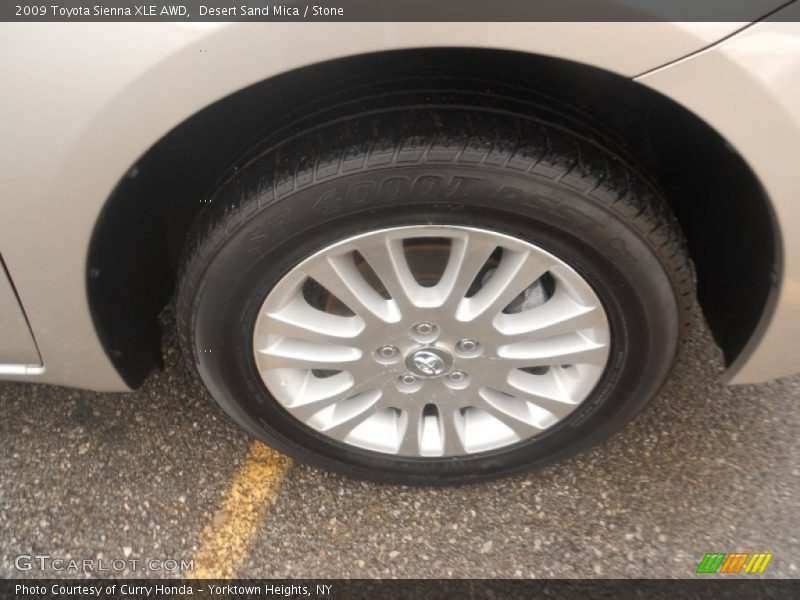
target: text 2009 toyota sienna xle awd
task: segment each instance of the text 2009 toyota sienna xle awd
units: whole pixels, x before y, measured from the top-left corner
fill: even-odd
[[[775,19],[757,23],[295,23],[5,24],[0,27],[2,102],[0,230],[0,378],[111,391],[135,389],[161,360],[158,314],[172,301],[184,358],[223,409],[251,434],[292,457],[360,477],[411,484],[480,480],[542,465],[588,447],[619,429],[646,404],[668,377],[694,306],[700,307],[727,361],[726,383],[756,382],[795,372],[800,359],[800,25]]]

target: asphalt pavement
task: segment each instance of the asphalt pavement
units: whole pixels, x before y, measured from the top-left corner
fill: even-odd
[[[172,338],[166,341],[166,368],[132,394],[103,394],[49,386],[13,383],[0,383],[0,576],[134,576],[161,577],[238,575],[244,577],[690,577],[706,552],[768,552],[774,555],[763,577],[798,577],[800,561],[800,376],[760,385],[726,387],[720,384],[721,357],[699,319],[670,382],[647,410],[611,440],[583,454],[541,471],[485,484],[448,488],[424,489],[364,483],[296,464],[254,442],[206,402],[205,395],[186,371]],[[69,569],[70,562],[90,560],[93,570]]]

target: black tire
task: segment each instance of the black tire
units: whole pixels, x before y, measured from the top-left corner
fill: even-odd
[[[546,465],[589,447],[621,428],[657,391],[670,371],[686,324],[693,291],[693,277],[678,227],[656,188],[613,143],[593,131],[552,117],[538,118],[519,108],[490,109],[462,97],[456,106],[427,94],[424,106],[403,95],[382,97],[379,108],[358,108],[345,115],[318,116],[317,121],[269,142],[239,165],[214,195],[210,218],[193,234],[180,280],[177,301],[179,334],[185,356],[221,407],[253,436],[298,460],[360,478],[396,483],[439,484],[484,480]],[[339,444],[295,420],[270,396],[255,367],[251,349],[255,316],[269,289],[292,267],[317,250],[340,239],[374,228],[434,222],[492,229],[534,242],[569,264],[591,284],[606,309],[612,333],[612,357],[599,385],[576,411],[541,437],[498,451],[454,458],[422,459],[394,457]]]

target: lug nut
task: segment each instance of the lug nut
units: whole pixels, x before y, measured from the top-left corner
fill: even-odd
[[[416,377],[410,374],[403,374],[400,379],[403,384],[409,385],[413,385],[416,381]]]
[[[462,339],[458,344],[459,350],[466,352],[471,352],[478,348],[478,342],[472,339]]]
[[[384,358],[391,358],[397,354],[397,348],[391,345],[384,345],[379,350],[379,354]]]
[[[461,371],[453,371],[453,372],[449,374],[450,381],[459,382],[463,381],[466,377],[467,375],[465,372]]]
[[[420,323],[415,326],[415,330],[418,334],[423,335],[429,335],[433,331],[434,327],[431,323]]]

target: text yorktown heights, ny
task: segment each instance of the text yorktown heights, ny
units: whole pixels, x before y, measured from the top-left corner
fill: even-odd
[[[15,584],[15,593],[18,597],[31,595],[40,596],[84,596],[95,597],[112,596],[159,597],[172,595],[187,596],[198,594],[207,594],[211,596],[228,596],[257,595],[286,597],[291,596],[327,596],[331,594],[333,586],[329,584],[317,584],[313,586],[293,584],[253,584],[241,585],[229,584],[225,585],[183,584],[154,584],[150,585],[134,584],[65,584],[61,583],[49,585],[37,585]]]

